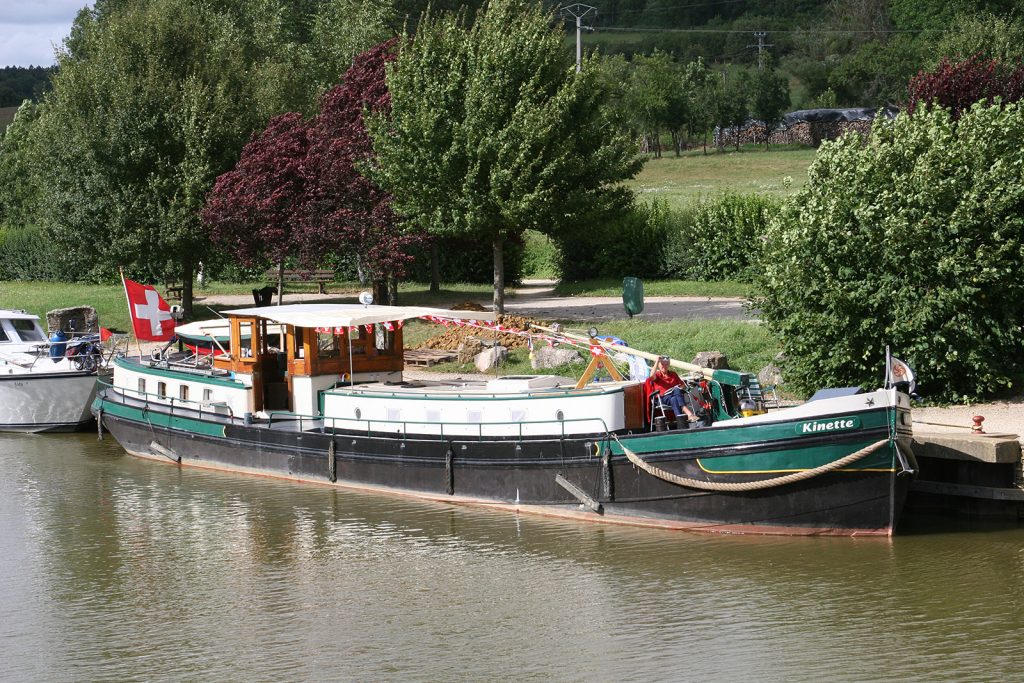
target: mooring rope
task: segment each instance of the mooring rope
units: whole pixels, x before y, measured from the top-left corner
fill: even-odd
[[[766,489],[812,478],[843,467],[863,458],[888,443],[890,439],[883,439],[846,456],[815,468],[764,480],[734,483],[708,482],[678,476],[649,464],[624,445],[615,434],[611,434],[622,449],[631,463],[655,477],[680,486],[702,490],[738,492]]]

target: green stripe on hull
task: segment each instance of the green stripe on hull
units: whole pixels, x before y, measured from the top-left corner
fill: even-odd
[[[706,472],[716,474],[783,472],[801,471],[814,468],[839,459],[851,454],[874,443],[876,439],[851,443],[831,444],[759,453],[755,455],[740,455],[698,459],[697,463]],[[892,445],[882,447],[843,469],[852,470],[882,469],[888,471],[894,469]]]
[[[681,431],[670,431],[629,441],[629,448],[637,453],[652,453],[697,448],[706,448],[772,441],[805,437],[810,438],[821,437],[821,432],[802,434],[798,431],[797,426],[806,422],[821,422],[820,418],[732,427],[693,429]],[[860,430],[848,431],[844,433],[849,434],[862,430],[888,429],[889,425],[885,412],[860,413],[856,416],[860,421]],[[621,454],[622,450],[613,444],[613,452]]]
[[[94,404],[94,409],[102,408],[104,414],[111,415],[134,421],[146,423],[156,426],[216,437],[225,437],[227,426],[169,414],[155,410],[146,410],[117,403],[103,401],[102,397],[98,398]]]
[[[877,437],[862,434],[866,430],[889,430],[889,419],[886,411],[875,411],[852,416],[838,416],[834,418],[818,418],[734,427],[695,429],[634,438],[625,442],[626,446],[639,455],[655,455],[683,450],[696,451],[711,449],[750,446],[751,453],[714,457],[699,458],[698,462],[705,471],[716,473],[747,473],[797,471],[819,466],[850,454],[877,441]],[[894,469],[894,455],[891,446],[881,448],[851,465],[846,469]],[[856,420],[859,428],[833,432],[839,443],[822,443],[821,438],[832,433],[820,431],[805,432],[800,428],[802,424],[828,422],[834,420]],[[623,454],[622,448],[613,440],[610,445],[613,454]],[[805,447],[800,442],[805,438],[808,442]]]

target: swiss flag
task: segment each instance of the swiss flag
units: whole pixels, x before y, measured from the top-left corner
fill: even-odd
[[[169,304],[161,297],[153,286],[141,284],[128,279],[124,279],[124,285],[134,332],[137,339],[144,341],[169,341],[174,335],[175,322],[171,316]]]

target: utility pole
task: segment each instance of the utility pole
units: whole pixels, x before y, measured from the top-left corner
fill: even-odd
[[[575,18],[576,22],[576,70],[578,74],[581,70],[581,58],[582,54],[581,45],[582,18],[591,12],[596,12],[596,7],[578,3],[561,8],[561,12]]]
[[[766,31],[756,31],[752,33],[758,42],[756,46],[758,49],[758,69],[763,71],[763,54],[766,47],[773,47],[775,44],[766,44],[764,41],[768,34]],[[754,47],[753,45],[749,45],[746,47]]]

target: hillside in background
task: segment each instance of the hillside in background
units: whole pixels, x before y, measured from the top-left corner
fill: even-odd
[[[700,58],[724,73],[733,67],[757,65],[760,56],[769,56],[790,82],[792,108],[880,106],[905,102],[907,82],[921,69],[932,67],[955,46],[963,52],[998,50],[1000,39],[991,29],[1009,25],[1012,44],[1020,34],[1021,10],[1015,0],[833,0],[829,3],[810,0],[602,0],[583,22],[590,29],[582,41],[588,50],[598,49],[603,55],[648,55],[658,50],[671,54],[680,64]],[[570,30],[574,20],[565,22]]]
[[[26,99],[37,100],[40,94],[48,88],[53,67],[17,67],[9,66],[0,68],[0,108],[17,107]]]

